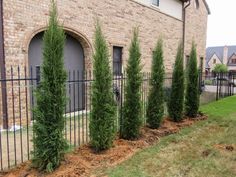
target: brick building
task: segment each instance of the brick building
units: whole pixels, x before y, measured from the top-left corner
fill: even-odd
[[[193,39],[197,45],[197,51],[199,62],[205,65],[203,61],[205,56],[206,40],[207,18],[210,12],[206,0],[107,0],[57,0],[59,20],[63,24],[67,37],[65,49],[65,65],[68,70],[90,70],[92,66],[93,40],[95,27],[94,28],[95,20],[98,17],[101,22],[103,31],[107,40],[109,46],[111,59],[115,70],[121,66],[124,68],[128,57],[128,50],[132,34],[132,29],[138,26],[140,31],[140,41],[142,56],[143,71],[150,71],[152,57],[152,53],[158,38],[162,36],[164,43],[164,52],[166,73],[172,71],[176,53],[179,42],[184,41],[184,51],[187,60]],[[0,0],[1,4],[0,37],[0,53],[1,75],[2,79],[10,77],[10,66],[26,66],[28,71],[30,66],[39,66],[41,62],[42,46],[42,36],[43,32],[46,28],[49,16],[50,0]],[[8,89],[5,89],[4,82],[1,82],[1,87],[2,103],[1,110],[1,121],[5,119],[6,113],[11,116],[12,108],[3,107],[7,102],[11,102],[11,96],[8,96]],[[14,109],[19,110],[16,105]],[[23,111],[28,108],[24,107]],[[19,74],[24,75],[24,73]]]

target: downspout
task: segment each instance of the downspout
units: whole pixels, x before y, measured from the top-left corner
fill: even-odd
[[[185,55],[185,40],[186,26],[186,11],[187,7],[189,7],[191,3],[190,0],[188,0],[188,4],[185,5],[185,3],[183,0],[183,49]]]
[[[6,78],[5,58],[4,43],[4,36],[3,13],[3,0],[0,0],[0,61],[1,79],[1,83],[2,101],[2,113],[3,125],[3,129],[8,129],[8,116],[7,99],[6,81]]]

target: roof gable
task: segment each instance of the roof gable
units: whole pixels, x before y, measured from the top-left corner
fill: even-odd
[[[218,57],[221,62],[222,63],[223,63],[224,47],[226,46],[219,46],[215,47],[208,47],[206,50],[206,66],[208,66],[209,61],[210,61],[214,54]],[[236,46],[227,46],[228,50],[227,61],[228,59],[227,63],[231,57],[235,54],[236,56]]]
[[[236,57],[236,53],[234,53],[229,57],[229,61],[231,59],[235,59]]]
[[[215,54],[213,54],[213,55],[208,62],[208,65],[210,61],[211,63],[211,60],[215,59],[219,61],[221,64],[222,62],[222,60]]]
[[[224,61],[220,60],[220,59],[215,53],[208,59],[210,60],[206,60],[206,67],[209,68],[210,68],[210,62],[215,59],[216,59],[217,64],[218,63],[222,63]],[[218,62],[217,63],[217,61],[218,61]]]

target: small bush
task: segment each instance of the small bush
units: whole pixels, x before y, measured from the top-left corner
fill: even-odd
[[[211,80],[206,80],[204,81],[205,85],[213,85],[213,81]]]
[[[187,84],[185,100],[185,114],[190,117],[196,117],[198,113],[199,109],[200,96],[199,93],[199,81],[197,63],[197,56],[195,44],[193,42],[192,46],[189,63],[187,70]]]
[[[153,54],[152,66],[151,77],[151,82],[150,87],[151,85],[150,93],[148,98],[147,115],[147,122],[151,128],[159,128],[163,119],[164,113],[164,92],[163,88],[164,78],[164,74],[163,55],[163,43],[161,39],[159,39],[159,40]]]
[[[106,150],[112,146],[115,135],[115,105],[113,97],[112,86],[112,76],[109,63],[109,59],[108,48],[99,23],[97,23],[95,35],[95,52],[93,58],[94,69],[93,71],[94,81],[92,87],[92,107],[90,123],[89,128],[90,126],[90,139],[92,147],[97,151]]]
[[[142,123],[141,118],[141,97],[140,90],[142,81],[141,70],[140,61],[141,63],[141,56],[139,43],[138,36],[138,30],[136,29],[135,28],[131,44],[129,51],[129,56],[127,68],[127,79],[125,89],[125,99],[124,103],[123,110],[121,133],[121,138],[127,139],[129,140],[133,140],[138,138],[140,134],[140,128]]]
[[[63,130],[64,132],[64,125],[65,119],[63,115],[66,102],[66,92],[65,85],[67,76],[64,67],[64,61],[63,57],[64,45],[65,37],[63,29],[58,25],[56,5],[53,1],[52,10],[50,14],[49,26],[44,34],[43,41],[44,42],[43,49],[43,62],[41,72],[42,78],[39,86],[36,92],[37,105],[34,111],[35,121],[33,128],[35,135],[33,138],[34,149],[32,162],[34,167],[40,170],[44,171],[51,172],[57,168],[60,164],[61,160],[64,158],[64,154],[68,146],[64,137]]]
[[[168,104],[168,109],[169,115],[171,119],[177,122],[181,121],[183,118],[183,112],[184,94],[184,78],[183,59],[183,49],[182,45],[179,45],[176,58],[174,69],[172,77],[172,85],[171,89],[170,100]]]
[[[228,72],[228,69],[226,65],[222,64],[216,64],[213,70],[213,72],[220,73]]]

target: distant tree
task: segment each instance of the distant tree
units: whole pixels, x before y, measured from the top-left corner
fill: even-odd
[[[125,139],[132,140],[136,139],[139,137],[140,133],[140,128],[142,123],[141,118],[141,96],[140,89],[142,81],[141,70],[140,61],[141,63],[141,56],[139,43],[138,36],[138,29],[135,29],[134,32],[131,44],[129,51],[129,56],[127,68],[127,79],[125,89],[125,98],[123,110],[122,126],[121,131],[121,137]]]
[[[165,70],[164,72],[163,57],[163,43],[162,39],[159,39],[155,49],[153,53],[152,65],[151,78],[151,82],[150,87],[151,85],[150,93],[148,98],[147,115],[147,121],[150,127],[156,129],[154,128],[159,128],[163,119],[164,113],[164,90],[163,86],[164,82],[164,76]]]
[[[90,123],[90,138],[92,147],[97,151],[106,150],[112,146],[115,135],[115,103],[113,98],[112,87],[112,76],[110,67],[109,62],[109,57],[108,48],[100,26],[99,22],[97,22],[95,36],[95,45],[94,43],[95,52],[93,56],[93,61],[94,71],[93,69],[94,81],[92,87],[92,107]]]
[[[64,138],[64,133],[63,135],[65,118],[63,114],[66,103],[66,92],[65,85],[67,76],[64,67],[63,51],[64,51],[65,34],[61,26],[59,26],[57,18],[57,10],[54,1],[52,1],[52,8],[50,14],[49,26],[48,27],[44,34],[43,41],[43,62],[41,72],[42,78],[40,84],[36,92],[37,105],[34,111],[35,121],[33,128],[35,135],[33,138],[34,149],[32,162],[34,167],[40,170],[44,171],[51,172],[55,169],[60,165],[60,161],[64,158],[64,154],[68,146]]]
[[[228,72],[228,69],[226,65],[224,64],[216,64],[213,70],[213,72],[220,73]]]
[[[181,121],[183,118],[183,112],[184,94],[184,88],[185,90],[184,82],[184,78],[183,59],[183,46],[181,45],[179,45],[176,58],[174,69],[172,77],[172,85],[169,103],[168,104],[168,109],[169,115],[171,119],[177,122]]]
[[[198,73],[197,60],[197,56],[195,44],[193,42],[190,56],[189,63],[187,71],[187,84],[185,102],[185,114],[190,117],[196,117],[198,113],[199,109],[199,98],[200,100],[199,93],[199,82]]]

